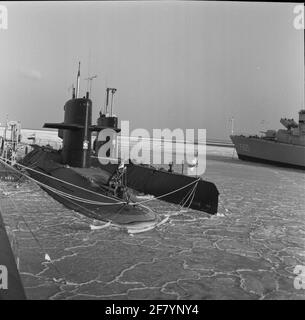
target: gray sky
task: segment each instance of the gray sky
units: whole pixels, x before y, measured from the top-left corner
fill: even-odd
[[[297,117],[297,113],[304,104],[304,44],[303,31],[293,29],[294,16],[292,3],[182,2],[163,2],[99,2],[5,3],[8,9],[8,30],[0,30],[0,92],[1,102],[0,122],[4,122],[7,113],[10,120],[21,120],[23,128],[41,128],[44,122],[61,122],[63,118],[63,105],[70,96],[68,88],[76,78],[78,60],[82,62],[81,71],[82,79],[97,73],[98,77],[93,83],[92,95],[95,121],[99,108],[103,105],[106,85],[118,89],[115,99],[115,112],[121,120],[131,120],[131,128],[206,128],[208,138],[229,139],[230,129],[229,118],[235,117],[235,131],[252,133],[267,128],[280,128],[279,117]],[[86,89],[86,82],[81,80],[82,96]]]

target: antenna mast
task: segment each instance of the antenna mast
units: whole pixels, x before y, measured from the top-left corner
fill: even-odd
[[[80,61],[79,64],[77,78],[76,93],[76,98],[80,97],[79,96],[80,88]]]
[[[91,97],[92,83],[93,79],[97,78],[97,75],[95,75],[90,77],[89,77],[84,80],[87,80],[88,82],[89,94]]]
[[[231,135],[234,135],[234,118],[233,116],[230,120],[231,124]]]
[[[113,103],[114,95],[117,90],[116,88],[107,88],[106,91],[106,114],[108,113],[109,97],[109,92],[111,92],[111,107],[110,114],[112,117],[113,113]]]

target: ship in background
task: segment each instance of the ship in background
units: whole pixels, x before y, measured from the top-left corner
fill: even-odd
[[[231,135],[230,137],[235,147],[239,159],[244,160],[266,163],[303,169],[305,169],[305,109],[299,110],[299,119],[298,123],[291,119],[282,118],[279,122],[287,129],[273,130],[267,130],[262,137],[257,136]],[[305,39],[305,32],[304,34],[304,41]]]
[[[238,155],[239,159],[244,160],[266,163],[298,168],[305,169],[305,109],[299,110],[299,119],[298,123],[291,119],[282,118],[279,122],[287,129],[273,130],[267,130],[263,136],[255,136],[233,135],[230,136]]]

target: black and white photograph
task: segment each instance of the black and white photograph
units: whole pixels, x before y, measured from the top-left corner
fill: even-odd
[[[104,300],[99,311],[102,318],[113,319],[192,316],[203,319],[203,300],[305,300],[305,128],[304,81],[304,2],[194,1],[0,1],[0,300]]]

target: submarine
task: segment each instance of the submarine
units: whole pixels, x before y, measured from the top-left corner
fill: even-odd
[[[138,223],[159,223],[161,218],[158,214],[144,204],[137,196],[139,192],[151,195],[161,200],[178,204],[188,196],[185,206],[212,214],[217,214],[219,192],[214,184],[197,177],[186,176],[178,173],[163,171],[155,168],[134,163],[130,161],[126,165],[118,156],[117,163],[101,164],[95,155],[100,147],[114,137],[108,136],[105,141],[93,140],[93,132],[97,135],[110,128],[117,134],[121,131],[118,125],[118,118],[112,114],[112,105],[115,88],[106,88],[106,109],[109,105],[109,94],[112,94],[111,101],[111,113],[101,111],[96,123],[92,125],[92,102],[87,91],[85,97],[79,98],[80,68],[79,64],[77,76],[77,85],[72,91],[72,98],[64,104],[64,121],[60,123],[45,123],[44,128],[58,129],[58,135],[62,140],[62,148],[58,151],[47,145],[45,146],[32,145],[33,149],[16,165],[55,199],[71,209],[98,220],[109,221],[122,225],[130,225]],[[109,148],[107,154],[110,158],[115,156]]]

